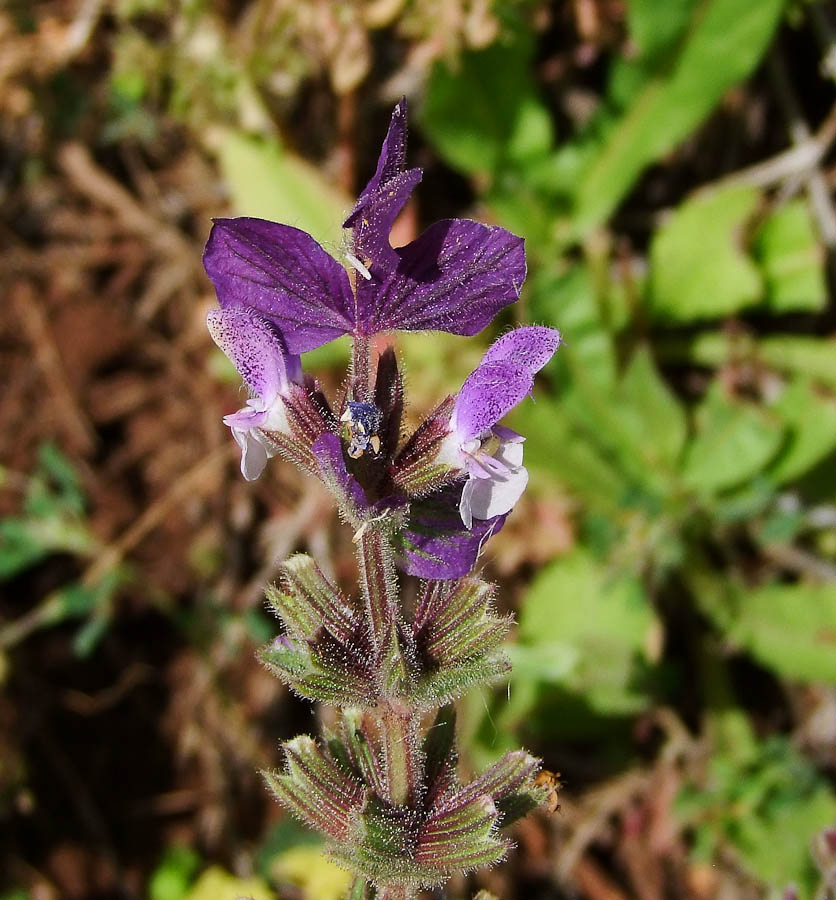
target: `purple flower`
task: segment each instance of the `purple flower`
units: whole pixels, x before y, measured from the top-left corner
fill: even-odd
[[[404,100],[395,108],[374,174],[343,226],[351,231],[351,250],[344,255],[354,275],[354,288],[345,268],[306,233],[294,227],[254,218],[216,219],[204,255],[204,265],[223,309],[247,307],[277,327],[290,353],[299,354],[345,334],[363,337],[389,330],[438,330],[470,336],[484,328],[498,311],[517,300],[526,272],[524,241],[504,229],[464,219],[438,221],[407,246],[395,249],[389,243],[390,228],[423,174],[420,169],[405,169],[407,125]]]
[[[524,437],[498,424],[500,419],[523,400],[531,392],[534,376],[550,359],[560,344],[560,332],[550,328],[531,326],[516,329],[499,338],[485,354],[480,364],[466,380],[456,399],[450,422],[450,431],[439,451],[438,461],[465,471],[468,477],[462,490],[459,508],[461,519],[468,530],[473,527],[473,519],[488,520],[508,513],[522,494],[528,482],[528,471],[522,466]]]
[[[288,432],[288,420],[283,398],[287,395],[291,383],[301,381],[301,367],[299,357],[288,353],[281,336],[271,323],[250,308],[234,306],[210,310],[207,316],[207,324],[212,338],[233,364],[252,394],[244,408],[223,418],[242,451],[241,470],[246,480],[253,480],[259,477],[268,461],[278,450],[265,432]]]
[[[472,572],[484,545],[489,538],[501,530],[507,516],[503,514],[484,521],[473,522],[469,528],[464,526],[459,512],[462,490],[461,485],[451,485],[410,504],[409,515],[401,532],[396,536],[399,566],[407,573],[424,579],[443,580],[462,578]]]

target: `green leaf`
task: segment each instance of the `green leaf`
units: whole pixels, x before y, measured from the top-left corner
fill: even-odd
[[[771,408],[788,427],[788,440],[768,470],[769,477],[777,484],[782,485],[799,477],[824,459],[836,449],[836,400],[817,391],[807,378],[797,377],[787,385]]]
[[[655,235],[651,248],[651,272],[649,294],[652,313],[659,318],[680,322],[714,318],[731,315],[757,302],[762,294],[761,278],[756,266],[744,253],[742,232],[758,201],[758,192],[751,188],[734,187],[697,195],[680,206],[669,221]]]
[[[656,59],[662,55],[676,49],[676,45],[686,32],[698,0],[632,0],[627,6],[628,23],[630,35],[639,52],[640,57],[643,62]]]
[[[802,898],[812,898],[819,880],[810,852],[810,839],[823,828],[831,825],[836,817],[836,799],[825,781],[808,761],[783,738],[776,737],[753,747],[747,757],[731,757],[715,746],[709,759],[707,783],[686,788],[677,800],[678,814],[696,830],[696,845],[704,861],[710,861],[715,853],[736,857],[740,867],[764,884],[776,890],[793,882]]]
[[[253,877],[249,878],[240,878],[230,874],[218,866],[212,866],[203,872],[185,896],[185,900],[228,900],[233,897],[245,897],[249,900],[275,900],[275,894],[262,879]]]
[[[693,337],[662,340],[657,343],[656,347],[663,359],[680,362],[686,360],[702,366],[716,367],[731,362],[750,361],[773,368],[778,371],[801,374],[831,387],[836,387],[836,339],[802,336],[783,336],[765,337],[756,342],[746,335],[729,336],[718,332],[707,332]]]
[[[832,387],[836,387],[836,340],[829,338],[779,336],[764,338],[758,344],[758,355],[763,361],[779,370],[795,372],[806,375]]]
[[[697,434],[687,448],[683,462],[682,475],[685,485],[701,493],[719,492],[736,486],[758,474],[776,454],[784,438],[784,429],[779,421],[754,405],[726,397],[720,381],[714,381],[696,414]]]
[[[6,580],[37,562],[48,554],[51,548],[41,540],[30,520],[14,518],[0,519],[0,580]]]
[[[274,139],[258,138],[230,130],[222,132],[218,150],[221,170],[230,192],[236,214],[266,218],[294,226],[310,233],[320,243],[330,250],[343,246],[341,223],[351,206],[351,199],[345,196],[313,166],[280,147]]]
[[[535,579],[525,599],[520,618],[520,644],[526,648],[546,647],[567,665],[568,671],[561,675],[562,668],[543,667],[539,680],[547,677],[568,690],[581,694],[593,709],[604,714],[631,714],[643,708],[648,699],[636,683],[639,661],[653,662],[653,653],[650,648],[658,623],[638,579],[606,570],[585,550],[580,548],[545,568]]]
[[[827,288],[824,269],[824,253],[812,222],[806,200],[798,199],[778,209],[765,221],[756,237],[754,251],[761,266],[766,284],[768,305],[772,312],[781,313],[796,311],[819,312],[827,305]]]
[[[197,853],[189,847],[175,846],[167,849],[163,858],[152,875],[148,887],[149,900],[183,900],[193,877],[200,864],[200,859]]]
[[[614,397],[613,411],[625,430],[631,434],[635,442],[641,449],[648,465],[655,466],[662,465],[672,467],[677,461],[687,436],[687,423],[684,410],[659,374],[647,347],[642,347],[637,350],[618,385]]]
[[[496,43],[483,51],[463,53],[452,67],[441,61],[433,68],[427,87],[425,101],[420,113],[421,127],[442,157],[457,169],[473,174],[492,175],[507,163],[521,163],[545,154],[551,148],[553,140],[551,118],[537,96],[532,76],[531,57],[534,45],[529,35],[518,33],[509,43]]]
[[[651,69],[639,90],[634,91],[628,109],[607,129],[607,122],[614,117],[614,107],[605,108],[598,121],[593,121],[589,134],[576,143],[582,145],[596,142],[589,162],[582,167],[575,191],[575,231],[584,234],[607,219],[646,166],[663,156],[687,136],[704,120],[730,87],[748,76],[758,63],[779,21],[784,5],[783,0],[701,0],[696,6],[685,38],[678,52],[656,69]],[[680,24],[676,12],[672,10],[673,21],[666,41],[677,34]],[[578,145],[570,145],[570,152],[578,153]],[[645,18],[650,29],[654,24]],[[605,138],[598,137],[603,129]]]
[[[302,890],[303,896],[319,900],[343,900],[352,882],[352,875],[334,862],[326,853],[323,846],[307,844],[289,848],[281,853],[275,858],[271,867],[271,875],[277,881],[295,886]]]
[[[836,585],[775,584],[752,590],[741,589],[738,609],[727,630],[728,637],[777,674],[785,678],[836,683]]]
[[[604,389],[612,386],[616,379],[616,356],[612,338],[605,317],[605,298],[601,297],[589,266],[577,264],[562,274],[546,267],[531,279],[527,288],[532,319],[558,327],[566,343],[555,356],[548,368],[560,385],[566,381],[568,368],[583,372],[585,377]]]

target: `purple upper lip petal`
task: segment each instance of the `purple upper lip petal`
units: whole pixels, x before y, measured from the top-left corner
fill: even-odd
[[[358,274],[353,287],[345,268],[306,233],[291,226],[248,217],[216,220],[204,253],[204,265],[222,307],[243,306],[256,311],[280,330],[289,353],[298,354],[326,343],[343,334],[366,336],[389,330],[437,330],[469,336],[483,329],[501,309],[517,300],[526,274],[524,240],[502,228],[459,219],[437,222],[404,248],[392,249],[389,237],[392,225],[422,177],[421,169],[406,169],[407,113],[404,99],[395,107],[375,172],[343,225],[351,232],[350,252],[345,254]]]

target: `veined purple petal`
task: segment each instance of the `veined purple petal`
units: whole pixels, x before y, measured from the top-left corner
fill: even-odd
[[[523,400],[530,391],[533,383],[532,375],[524,369],[506,361],[479,365],[467,378],[456,400],[455,413],[455,431],[459,440],[463,443],[488,431],[507,413]]]
[[[373,272],[373,279],[357,284],[358,328],[365,335],[394,329],[407,331],[436,330],[472,336],[486,326],[498,311],[517,300],[526,274],[524,241],[503,228],[485,225],[465,219],[442,220],[430,226],[412,243],[395,251],[399,258],[397,268],[389,273]]]
[[[533,376],[545,366],[561,344],[560,332],[554,329],[540,326],[527,326],[512,330],[496,340],[483,357],[482,364],[508,361],[527,370]]]
[[[221,307],[249,307],[262,315],[279,329],[290,353],[297,354],[312,349],[353,330],[354,322],[354,302],[347,273],[309,234],[293,227],[255,218],[242,217],[233,219],[216,219],[204,252],[203,263],[216,291]]]
[[[357,510],[363,510],[368,508],[368,501],[362,488],[353,475],[348,473],[342,449],[342,442],[339,436],[332,433],[327,433],[318,438],[312,447],[312,452],[318,463],[324,480],[328,485],[348,499]]]
[[[233,306],[233,307],[211,309],[207,315],[207,327],[214,341],[230,360],[250,390],[268,405],[280,394],[286,392],[290,382],[298,379],[301,371],[298,357],[288,355],[281,336],[267,320],[250,308]]]
[[[453,485],[411,505],[409,517],[400,536],[400,567],[407,573],[425,579],[444,580],[464,577],[472,572],[482,548],[489,538],[503,527],[507,515],[500,515],[488,520],[473,520],[471,531],[464,527],[459,510],[462,486]]]

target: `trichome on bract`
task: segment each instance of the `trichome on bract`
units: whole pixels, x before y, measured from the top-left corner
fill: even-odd
[[[561,344],[557,330],[533,326],[513,329],[494,343],[456,396],[447,398],[409,435],[402,438],[403,383],[392,348],[372,359],[372,336],[392,330],[439,330],[462,335],[476,335],[500,310],[518,299],[526,271],[523,241],[506,230],[460,219],[437,222],[406,247],[391,248],[389,230],[421,177],[420,169],[406,169],[406,104],[395,108],[375,173],[344,224],[351,240],[345,268],[305,233],[291,226],[250,218],[216,220],[203,260],[221,306],[209,313],[209,332],[237,369],[252,396],[244,409],[224,417],[242,451],[242,472],[248,480],[259,476],[272,456],[282,455],[321,480],[332,493],[343,519],[353,530],[359,573],[358,595],[347,598],[306,554],[290,558],[266,596],[282,627],[279,636],[261,652],[262,661],[299,696],[338,707],[337,725],[318,739],[302,735],[285,744],[283,767],[264,775],[275,796],[297,817],[326,836],[334,855],[357,874],[350,897],[407,900],[420,888],[438,886],[452,875],[499,861],[510,845],[498,830],[547,800],[553,789],[538,777],[539,762],[523,751],[511,752],[475,780],[459,782],[452,702],[471,687],[504,677],[510,668],[501,648],[509,623],[493,609],[493,588],[472,573],[485,542],[499,530],[527,484],[522,438],[499,421],[531,392],[535,376]],[[313,378],[301,371],[300,354],[344,334],[352,336],[353,354],[346,395],[334,409]],[[399,597],[403,575],[423,578],[415,611],[408,617]]]

